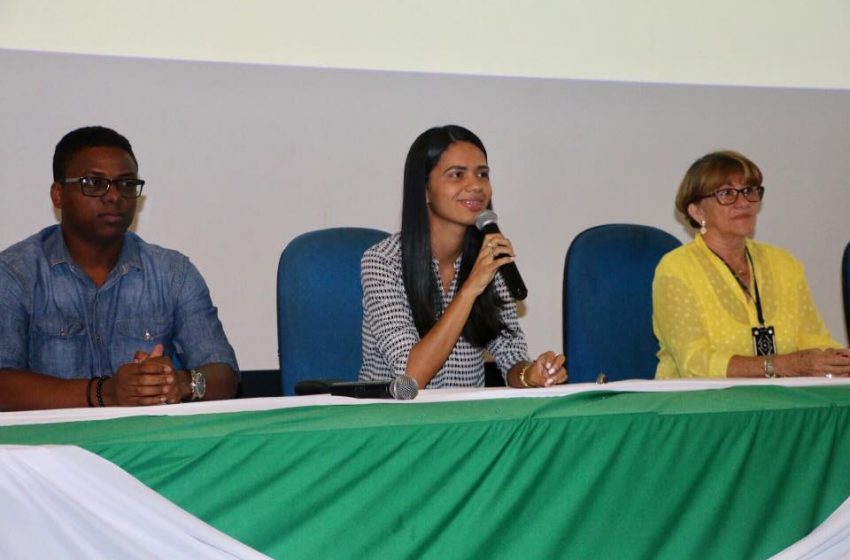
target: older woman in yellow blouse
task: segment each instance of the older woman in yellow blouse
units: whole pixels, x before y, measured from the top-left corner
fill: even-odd
[[[832,338],[815,307],[801,264],[785,250],[752,240],[764,192],[761,170],[745,156],[733,151],[719,151],[704,156],[691,165],[680,185],[675,206],[699,232],[693,241],[667,254],[658,264],[653,284],[653,325],[660,347],[656,378],[703,377],[850,376],[850,353]]]

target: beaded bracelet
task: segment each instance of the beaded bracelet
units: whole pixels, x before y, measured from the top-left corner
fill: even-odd
[[[103,398],[103,385],[108,377],[103,376],[98,378],[96,388],[96,396],[97,402],[99,407],[104,407],[105,405]]]
[[[91,387],[96,378],[93,377],[88,380],[86,388],[86,398],[88,406],[89,407],[94,407],[94,403],[92,402],[91,395]]]

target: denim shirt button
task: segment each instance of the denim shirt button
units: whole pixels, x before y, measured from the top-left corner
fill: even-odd
[[[65,328],[60,328],[59,332],[59,336],[62,337],[63,337],[67,336],[67,332]]]
[[[146,329],[144,333],[143,338],[146,342],[147,341],[151,340],[152,337],[149,331],[149,330]]]

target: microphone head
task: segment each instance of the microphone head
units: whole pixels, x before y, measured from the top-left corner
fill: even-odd
[[[496,224],[498,219],[497,215],[493,210],[487,209],[477,215],[475,222],[476,226],[479,230],[483,230],[488,224]]]
[[[388,390],[393,399],[398,400],[412,400],[418,395],[418,385],[414,378],[404,375],[394,378],[389,385]]]

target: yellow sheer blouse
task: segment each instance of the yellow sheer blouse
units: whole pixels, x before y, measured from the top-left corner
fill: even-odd
[[[755,303],[745,293],[723,261],[712,252],[699,234],[694,241],[672,251],[663,257],[656,269],[653,284],[653,328],[660,345],[656,378],[697,377],[725,377],[729,361],[733,355],[754,356],[751,328],[759,325]],[[783,354],[811,348],[840,347],[827,330],[814,304],[801,263],[783,249],[749,240],[747,244],[752,260],[751,270],[757,280],[765,324],[775,328],[777,353]],[[751,282],[750,293],[755,294]]]

